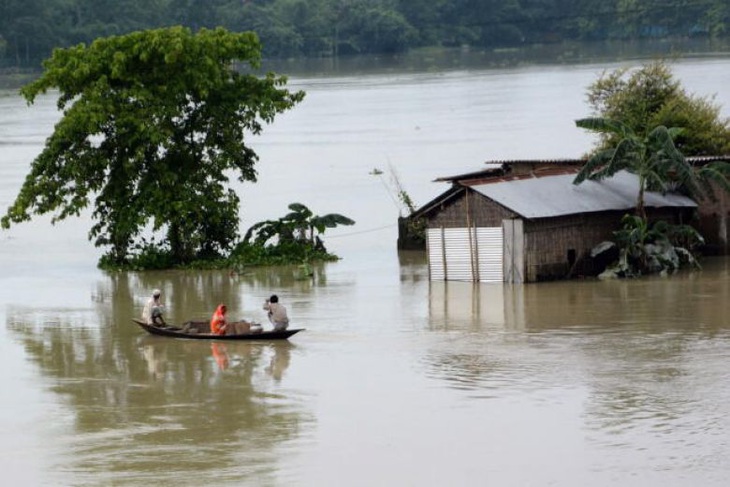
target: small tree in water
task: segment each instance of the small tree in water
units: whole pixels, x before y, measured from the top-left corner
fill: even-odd
[[[328,253],[321,238],[327,228],[335,228],[341,225],[355,225],[354,221],[347,217],[339,214],[333,213],[322,215],[316,215],[306,206],[300,203],[293,203],[288,206],[291,212],[276,220],[268,220],[256,223],[246,232],[244,239],[234,250],[231,257],[239,266],[248,265],[307,263],[314,260],[336,260],[338,256]]]

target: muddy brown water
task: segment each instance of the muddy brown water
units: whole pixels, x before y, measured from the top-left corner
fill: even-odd
[[[665,278],[615,282],[577,281],[511,286],[429,282],[423,254],[395,251],[397,205],[393,199],[392,172],[419,205],[446,189],[433,178],[478,169],[486,159],[577,157],[590,147],[591,139],[573,127],[573,119],[587,115],[583,90],[604,68],[618,65],[554,65],[495,70],[472,67],[440,71],[292,77],[292,85],[308,92],[306,101],[251,141],[261,157],[258,183],[238,186],[243,201],[242,226],[283,215],[289,202],[302,202],[318,213],[339,212],[356,220],[358,224],[326,233],[325,242],[343,260],[315,267],[312,278],[303,278],[297,267],[231,272],[104,273],[95,268],[99,252],[86,239],[88,215],[53,226],[43,217],[0,234],[0,385],[3,391],[0,447],[3,478],[15,485],[358,485],[665,485],[725,485],[729,475],[730,343],[728,258],[705,259],[702,270]],[[132,322],[155,287],[162,289],[170,321],[208,317],[218,302],[227,302],[232,316],[263,320],[262,302],[272,291],[280,295],[296,326],[307,329],[287,342],[239,343],[174,340],[146,335]],[[0,204],[4,209],[16,194],[29,165],[57,119],[52,96],[43,97],[30,109],[14,92],[0,92]],[[680,61],[674,70],[689,89],[728,102],[725,80],[730,58],[699,58]]]

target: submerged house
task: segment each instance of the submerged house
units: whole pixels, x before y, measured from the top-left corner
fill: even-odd
[[[619,228],[621,218],[635,207],[638,193],[638,177],[624,171],[605,181],[586,181],[579,185],[572,184],[579,167],[575,163],[537,165],[529,170],[506,171],[503,167],[441,179],[453,183],[449,189],[411,215],[425,222],[429,272],[431,280],[522,283],[595,274],[603,269],[590,256],[591,249],[598,243],[611,237],[613,231]],[[698,204],[681,194],[645,193],[645,204],[650,220],[663,219],[673,223],[688,223],[695,213]]]

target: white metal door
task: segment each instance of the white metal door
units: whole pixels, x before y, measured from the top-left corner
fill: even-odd
[[[470,231],[466,228],[432,228],[427,230],[427,242],[430,280],[466,281],[501,282],[503,278],[502,249],[503,238],[501,226],[491,228],[475,228]]]
[[[445,255],[445,250],[443,241],[442,230],[441,228],[429,228],[427,231],[427,247],[429,271],[430,280],[438,281],[441,280],[446,280]]]
[[[501,227],[485,227],[475,229],[476,235],[476,255],[478,259],[478,280],[481,282],[503,282],[503,232]]]

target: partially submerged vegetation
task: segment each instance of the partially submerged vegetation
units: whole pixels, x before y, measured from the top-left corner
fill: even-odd
[[[664,275],[678,271],[682,267],[700,267],[697,257],[698,246],[705,242],[703,237],[690,225],[674,225],[662,220],[650,224],[647,220],[637,216],[626,214],[622,221],[622,227],[613,233],[615,240],[602,242],[592,250],[591,256],[595,258],[605,254],[615,254],[614,261],[601,273],[600,278],[614,278],[637,277],[642,275],[658,273]]]
[[[730,130],[728,120],[719,118],[720,108],[709,99],[688,95],[673,78],[667,64],[655,61],[630,74],[624,68],[603,76],[589,88],[589,100],[598,116],[575,121],[577,126],[600,134],[597,146],[573,182],[579,184],[586,180],[608,179],[621,170],[637,175],[639,182],[635,215],[626,215],[612,242],[603,242],[593,249],[594,257],[611,250],[618,250],[617,258],[604,272],[603,277],[633,277],[649,273],[671,273],[685,266],[697,266],[698,249],[704,238],[692,227],[660,221],[650,224],[644,205],[645,191],[667,192],[677,191],[699,201],[716,199],[715,190],[730,192],[730,162],[718,162],[694,168],[685,158],[685,152],[689,155],[713,155],[730,153]]]
[[[144,241],[139,245],[134,247],[134,251],[123,264],[109,261],[106,257],[101,260],[100,267],[111,270],[127,269],[134,270],[143,270],[181,268],[221,268],[242,271],[249,267],[261,266],[300,265],[300,273],[311,274],[310,265],[316,262],[336,261],[340,258],[327,250],[324,244],[323,237],[327,229],[343,225],[347,226],[356,224],[352,219],[339,214],[315,215],[308,207],[300,203],[293,203],[288,206],[290,212],[278,219],[259,222],[250,227],[242,241],[236,244],[228,255],[217,255],[210,258],[202,258],[183,263],[177,262],[170,248],[164,244]]]
[[[30,103],[49,89],[60,90],[59,107],[65,114],[31,168],[18,196],[2,219],[2,227],[28,220],[35,214],[54,213],[54,222],[77,215],[94,201],[94,224],[88,236],[95,244],[109,249],[98,264],[107,269],[228,268],[241,270],[247,266],[301,264],[305,273],[312,262],[336,260],[337,256],[327,251],[321,237],[326,229],[355,222],[340,214],[315,215],[303,204],[291,203],[287,216],[254,224],[241,240],[238,230],[239,197],[228,186],[227,171],[237,172],[239,181],[255,181],[258,156],[244,142],[244,135],[256,134],[278,114],[295,106],[305,95],[283,89],[287,79],[270,73],[262,78],[232,69],[234,60],[252,68],[258,68],[262,49],[255,35],[202,30],[195,34],[178,27],[96,40],[92,45],[57,51],[46,61],[44,74],[21,91]],[[661,222],[650,225],[643,204],[644,191],[680,191],[696,199],[714,198],[714,190],[730,191],[730,164],[722,162],[695,168],[688,164],[682,150],[696,156],[730,150],[730,129],[711,99],[693,97],[684,92],[661,61],[630,73],[622,69],[603,77],[588,89],[595,116],[576,121],[579,127],[599,133],[599,143],[574,182],[605,179],[624,169],[637,175],[640,183],[635,216],[626,216],[612,243],[600,243],[595,254],[614,248],[619,254],[612,273],[623,277],[676,270],[684,265],[697,265],[695,253],[702,238],[687,227]],[[391,166],[393,197],[400,210],[412,215],[416,208]],[[415,227],[409,230],[422,237],[423,221],[411,220]],[[371,174],[380,176],[384,173],[376,168]]]
[[[302,203],[293,203],[289,205],[290,213],[276,220],[266,220],[253,225],[246,233],[243,240],[232,251],[229,261],[236,267],[251,265],[276,265],[298,263],[305,265],[317,261],[327,261],[338,260],[337,256],[327,251],[322,238],[326,229],[342,225],[347,226],[356,224],[351,218],[335,213],[316,215]]]
[[[53,89],[59,89],[58,107],[64,112],[40,155],[35,159],[17,197],[2,219],[2,227],[29,220],[33,215],[52,213],[54,223],[79,214],[83,209],[93,205],[93,225],[88,235],[97,247],[109,249],[99,264],[108,268],[137,268],[189,266],[205,262],[216,264],[228,256],[239,238],[238,230],[240,197],[230,188],[228,174],[234,174],[240,182],[256,181],[257,154],[247,145],[247,137],[258,134],[280,113],[290,109],[303,99],[304,93],[285,90],[286,78],[271,73],[260,77],[245,71],[259,68],[262,48],[254,33],[232,33],[223,29],[192,31],[181,26],[98,39],[90,45],[56,50],[44,64],[44,75],[21,90],[29,104],[39,95]],[[150,231],[154,234],[150,241],[142,240]]]

